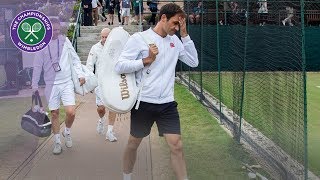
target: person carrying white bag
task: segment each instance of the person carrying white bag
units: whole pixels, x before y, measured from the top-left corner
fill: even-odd
[[[33,92],[38,91],[38,81],[39,83],[42,68],[44,72],[44,80],[46,85],[45,90],[45,96],[47,100],[49,109],[51,113],[52,130],[54,134],[54,141],[53,154],[57,155],[61,153],[62,149],[60,137],[60,129],[59,116],[60,100],[63,104],[66,112],[65,129],[62,134],[65,138],[65,143],[66,147],[70,148],[72,147],[71,128],[75,118],[75,86],[72,77],[72,66],[78,77],[77,79],[82,87],[86,82],[85,77],[80,60],[71,43],[68,38],[60,34],[60,21],[53,17],[51,20],[53,30],[52,39],[47,47],[41,51],[40,51],[35,54],[33,71],[32,84]]]
[[[164,137],[170,149],[172,167],[177,180],[188,180],[187,173],[186,164],[184,159],[180,128],[180,122],[177,104],[174,99],[175,68],[178,60],[180,60],[191,67],[197,67],[199,63],[197,51],[193,42],[187,32],[186,23],[186,16],[181,7],[173,3],[168,3],[161,7],[159,15],[159,21],[156,26],[140,33],[136,33],[130,37],[122,51],[118,61],[115,67],[115,71],[119,74],[135,73],[137,86],[142,88],[140,88],[137,104],[140,102],[139,107],[131,109],[130,135],[123,156],[123,180],[131,180],[132,173],[137,156],[137,150],[144,137],[149,135],[153,124],[156,123],[160,136]],[[180,30],[181,40],[174,34]],[[147,43],[146,39],[150,39],[154,43]]]
[[[101,89],[98,85],[95,89],[97,110],[99,117],[97,124],[97,129],[96,129],[99,134],[103,134],[104,129],[106,121],[106,119],[108,119],[108,123],[106,135],[106,139],[110,141],[111,142],[117,141],[117,139],[114,132],[113,133],[113,128],[116,118],[116,113],[108,109],[107,118],[105,116],[106,112],[106,108],[102,99],[102,96]],[[104,28],[101,32],[100,34],[102,39],[91,48],[87,59],[86,66],[91,72],[95,71],[95,75],[99,78],[98,72],[101,71],[101,61],[108,60],[110,59],[101,58],[101,54],[103,50],[106,40],[111,30],[108,28]],[[99,77],[104,79],[104,76]]]

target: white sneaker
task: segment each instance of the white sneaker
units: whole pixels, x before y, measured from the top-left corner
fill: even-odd
[[[106,134],[106,139],[110,141],[111,142],[117,141],[117,139],[112,131],[108,131]]]
[[[56,143],[55,141],[54,145],[53,152],[54,155],[58,155],[62,153],[62,148],[60,143]]]
[[[99,134],[103,134],[104,130],[104,123],[100,121],[98,121],[97,124],[97,128],[96,129],[98,133]]]
[[[72,146],[72,141],[71,134],[65,134],[65,132],[62,133],[62,134],[65,139],[65,144],[67,148],[71,148]]]
[[[284,27],[286,24],[286,23],[283,19],[282,23]]]

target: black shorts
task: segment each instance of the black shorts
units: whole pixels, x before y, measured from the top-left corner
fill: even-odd
[[[114,8],[113,7],[109,7],[108,10],[108,14],[114,14]]]
[[[137,6],[135,7],[134,8],[135,15],[139,15],[139,6]],[[143,14],[143,7],[141,7],[141,14]]]
[[[180,129],[180,121],[178,112],[177,107],[178,103],[174,101],[169,103],[161,104],[156,104],[141,102],[138,111],[134,107],[131,111],[131,119],[130,134],[134,137],[139,138],[147,137],[150,133],[152,125],[156,122],[158,128],[159,136],[163,136],[163,134],[181,134]]]

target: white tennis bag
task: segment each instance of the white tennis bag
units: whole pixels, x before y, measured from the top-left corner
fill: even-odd
[[[101,67],[98,72],[98,82],[103,102],[106,107],[111,110],[118,113],[126,113],[130,111],[133,107],[137,99],[138,89],[136,85],[135,73],[125,74],[120,75],[115,72],[114,68],[123,49],[126,43],[130,36],[128,32],[121,27],[117,27],[112,29],[107,39],[100,57],[102,61],[98,62]]]
[[[69,56],[69,61],[71,70],[72,80],[74,84],[74,87],[75,93],[83,96],[92,91],[98,86],[98,82],[97,78],[93,72],[88,69],[85,65],[81,64],[81,66],[84,76],[86,82],[81,87],[80,84],[77,73],[76,73],[71,59]]]

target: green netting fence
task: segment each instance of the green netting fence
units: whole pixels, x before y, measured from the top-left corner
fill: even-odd
[[[177,3],[182,3],[188,17],[188,31],[197,48],[200,62],[199,67],[191,69],[183,64],[177,64],[177,74],[199,98],[199,100],[215,111],[221,123],[225,125],[233,135],[234,139],[245,146],[250,151],[252,155],[274,179],[306,179],[316,177],[309,169],[308,164],[307,123],[307,110],[306,73],[308,61],[308,69],[317,72],[320,68],[315,66],[319,63],[316,47],[320,43],[312,38],[319,38],[320,8],[319,1],[290,0],[280,1],[263,0],[259,1],[250,0],[232,1],[202,1],[173,1]],[[197,17],[196,7],[201,2],[200,10]],[[312,169],[320,169],[320,167],[313,167]]]

